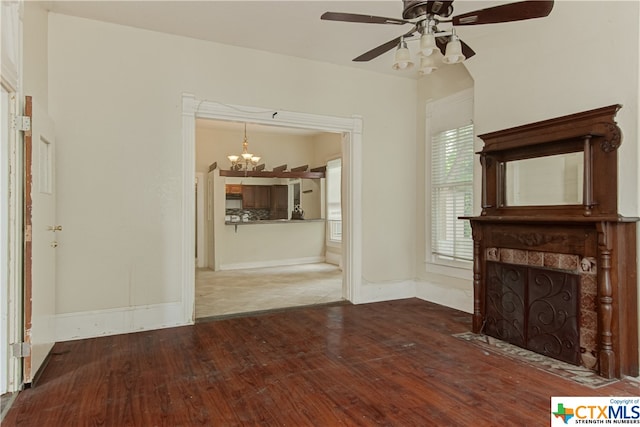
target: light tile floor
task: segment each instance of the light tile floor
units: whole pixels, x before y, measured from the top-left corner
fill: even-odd
[[[298,306],[329,303],[342,300],[342,271],[332,264],[317,263],[292,266],[222,271],[215,272],[207,269],[197,269],[196,274],[196,298],[195,302],[196,318],[201,318]]]

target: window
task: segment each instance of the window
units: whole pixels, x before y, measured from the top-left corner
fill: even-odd
[[[326,175],[326,192],[327,202],[326,206],[327,212],[327,233],[329,242],[341,242],[342,235],[341,182],[341,159],[337,159],[327,162]]]
[[[430,159],[431,169],[430,184],[427,188],[430,192],[431,211],[430,239],[428,239],[430,262],[469,267],[468,263],[460,264],[473,260],[473,241],[469,221],[457,219],[461,216],[471,216],[473,207],[474,126],[471,120],[472,108],[472,95],[470,91],[466,91],[432,103],[428,107],[427,128],[431,148]]]

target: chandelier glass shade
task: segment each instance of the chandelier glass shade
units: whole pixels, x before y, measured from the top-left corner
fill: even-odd
[[[397,70],[408,69],[412,68],[414,64],[411,58],[410,52],[405,41],[402,38],[401,40],[395,54],[394,64],[393,65],[393,69]]]
[[[458,37],[454,34],[453,34],[450,41],[447,44],[445,52],[445,55],[442,60],[446,64],[453,64],[461,62],[465,60],[465,57],[462,52],[462,48],[461,43]]]
[[[426,33],[421,36],[420,41],[420,53],[424,56],[429,56],[436,51],[440,51],[439,50],[436,44],[435,35],[432,33]]]

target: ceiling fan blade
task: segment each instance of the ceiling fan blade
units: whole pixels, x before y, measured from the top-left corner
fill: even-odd
[[[464,41],[460,40],[461,42],[462,52],[465,57],[465,59],[468,59],[475,55],[475,51],[468,46]]]
[[[454,26],[487,24],[517,21],[548,16],[553,8],[554,1],[543,1],[535,0],[533,1],[524,1],[487,8],[459,15],[452,18],[452,23]]]
[[[446,51],[446,46],[449,40],[449,36],[442,36],[436,38],[436,43],[443,56]],[[465,57],[465,59],[469,59],[475,55],[475,51],[468,46],[464,41],[460,40],[461,44],[462,52]]]
[[[412,22],[400,19],[357,14],[350,13],[330,12],[325,12],[321,17],[322,20],[326,20],[346,22],[366,23],[402,25]]]
[[[405,33],[405,34],[376,47],[353,59],[354,62],[366,62],[371,60],[387,52],[397,46],[403,37],[409,37],[413,35],[417,29],[415,25],[410,32]]]
[[[369,61],[383,54],[397,46],[401,39],[401,36],[394,39],[375,48],[370,50],[359,56],[353,59],[354,62],[364,62]]]

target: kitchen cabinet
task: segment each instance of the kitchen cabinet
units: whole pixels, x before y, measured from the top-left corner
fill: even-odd
[[[255,185],[243,185],[242,188],[243,209],[270,209],[271,186]]]
[[[270,212],[270,219],[288,219],[288,185],[271,185]]]
[[[226,190],[226,194],[231,195],[241,195],[242,193],[242,184],[226,184],[225,188]]]

